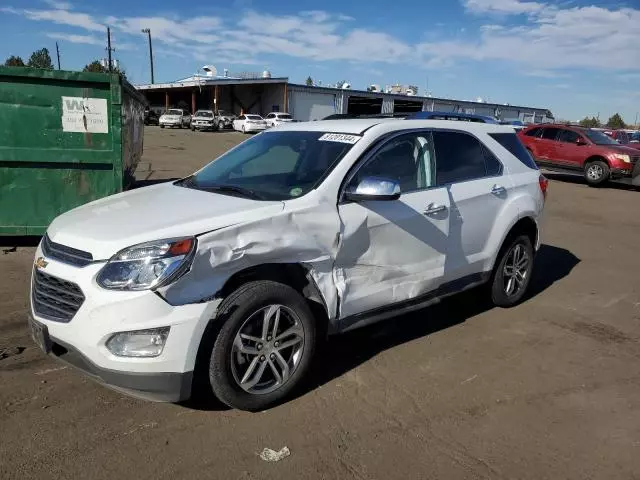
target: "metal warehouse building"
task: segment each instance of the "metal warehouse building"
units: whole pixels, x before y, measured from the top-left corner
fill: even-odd
[[[209,109],[235,113],[255,113],[263,115],[274,111],[289,112],[297,121],[309,121],[318,120],[332,114],[348,113],[353,114],[386,114],[425,111],[463,112],[496,117],[502,120],[519,120],[529,123],[540,123],[554,120],[549,109],[475,102],[449,99],[320,87],[314,87],[290,83],[286,77],[272,78],[266,71],[262,76],[258,75],[248,78],[196,76],[170,83],[140,85],[135,87],[144,94],[152,109],[159,110],[181,106],[193,112],[198,109]]]

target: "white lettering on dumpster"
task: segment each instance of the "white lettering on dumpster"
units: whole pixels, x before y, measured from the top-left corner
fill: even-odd
[[[72,97],[62,96],[62,126],[64,132],[70,132],[109,133],[109,127],[107,103],[107,99],[94,98]]]

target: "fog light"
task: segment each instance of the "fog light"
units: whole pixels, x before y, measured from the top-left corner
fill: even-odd
[[[106,344],[107,349],[116,356],[127,357],[158,357],[162,352],[171,327],[162,327],[153,329],[124,332],[120,332],[112,335]]]

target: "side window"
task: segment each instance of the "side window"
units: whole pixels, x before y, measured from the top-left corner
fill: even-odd
[[[525,134],[526,136],[537,137],[539,137],[542,129],[540,128],[534,128],[530,130],[528,130]]]
[[[553,140],[555,141],[558,134],[560,130],[557,128],[544,128],[542,134],[541,138],[548,140]]]
[[[267,115],[266,118],[266,119],[270,119],[274,118],[274,114],[272,113],[271,113]]]
[[[486,176],[497,176],[501,175],[502,171],[502,165],[498,159],[495,156],[487,147],[483,145],[482,147],[484,154],[486,170]]]
[[[428,188],[435,185],[434,170],[434,152],[431,134],[422,132],[401,135],[391,140],[382,147],[367,163],[360,167],[356,174],[350,182],[349,188],[355,188],[360,181],[366,177],[383,177],[393,179],[399,183],[402,194],[404,193]]]
[[[580,136],[575,132],[570,130],[560,130],[560,133],[557,139],[558,141],[566,143],[570,143],[575,144]]]
[[[435,146],[437,171],[437,184],[442,185],[485,177],[487,173],[485,154],[485,147],[474,137],[465,133],[437,131],[433,133]]]
[[[488,135],[491,137],[518,159],[524,164],[530,168],[537,170],[538,168],[531,156],[515,133],[494,133]]]

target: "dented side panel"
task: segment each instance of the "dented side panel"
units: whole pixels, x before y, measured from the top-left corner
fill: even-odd
[[[198,248],[190,272],[175,283],[160,290],[161,295],[171,304],[178,305],[211,300],[222,288],[227,280],[236,273],[254,266],[275,263],[297,263],[306,266],[322,295],[331,320],[337,316],[338,299],[333,276],[333,267],[340,236],[340,224],[336,206],[326,202],[297,204],[293,201],[294,207],[285,203],[284,211],[271,217],[248,222],[207,233],[198,237]]]

